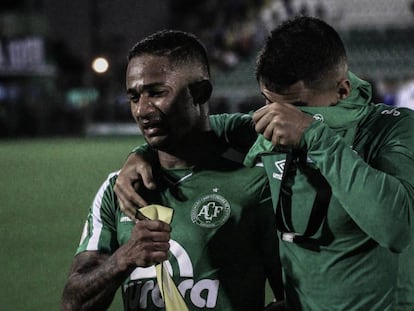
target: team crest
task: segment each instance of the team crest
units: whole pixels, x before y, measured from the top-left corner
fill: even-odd
[[[231,211],[229,202],[222,196],[217,194],[209,194],[201,198],[194,203],[191,214],[191,219],[193,223],[197,224],[202,227],[211,228],[219,227],[225,223],[228,219]]]
[[[324,118],[322,114],[315,114],[314,116],[313,114],[313,119],[317,120],[318,121],[324,121]]]

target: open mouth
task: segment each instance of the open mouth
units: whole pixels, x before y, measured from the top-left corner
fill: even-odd
[[[141,125],[144,133],[145,135],[150,136],[158,135],[162,133],[164,128],[163,124],[160,119],[154,119],[150,120],[145,120],[141,121]]]

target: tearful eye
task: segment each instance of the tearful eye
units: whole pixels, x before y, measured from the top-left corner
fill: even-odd
[[[130,102],[137,103],[139,102],[140,96],[131,96],[128,98]]]
[[[132,91],[128,91],[127,94],[127,98],[130,103],[138,103],[140,99],[141,94],[137,93],[139,92]]]
[[[153,91],[149,92],[148,96],[151,97],[162,97],[166,95],[167,95],[168,92],[165,90],[151,90]]]

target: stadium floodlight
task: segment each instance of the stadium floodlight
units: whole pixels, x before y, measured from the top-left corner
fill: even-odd
[[[96,73],[101,74],[106,73],[109,68],[109,63],[107,59],[103,57],[98,57],[94,59],[92,63],[92,68]]]

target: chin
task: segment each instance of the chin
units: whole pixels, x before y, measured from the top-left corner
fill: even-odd
[[[159,136],[155,137],[145,137],[145,139],[149,146],[150,146],[154,149],[163,149],[164,147],[168,145],[168,143],[165,137],[162,137]]]

